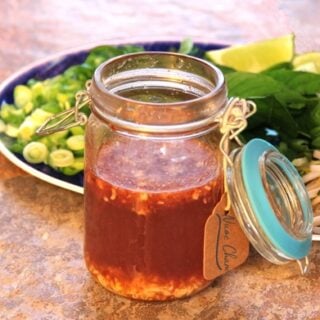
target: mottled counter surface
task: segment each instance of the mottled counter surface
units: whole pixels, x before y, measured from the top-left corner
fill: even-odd
[[[199,319],[203,320],[220,319],[320,319],[320,243],[314,244],[311,256],[311,271],[308,277],[299,277],[298,266],[294,263],[283,266],[272,265],[253,252],[246,264],[218,279],[210,288],[191,298],[167,303],[146,303],[131,301],[109,293],[93,281],[86,269],[82,255],[83,221],[82,196],[45,183],[23,172],[0,155],[0,319],[151,319]],[[296,31],[298,51],[320,49],[320,29],[317,24],[320,4],[317,0],[301,1],[195,1],[147,1],[55,1],[1,0],[0,8],[0,81],[29,62],[64,49],[93,42],[108,42],[117,40],[176,39],[191,36],[196,40],[230,43],[242,42],[279,35],[291,31]]]

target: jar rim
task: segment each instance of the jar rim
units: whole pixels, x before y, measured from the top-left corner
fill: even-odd
[[[195,57],[177,53],[161,52],[143,52],[127,54],[113,58],[103,63],[96,69],[89,91],[92,101],[92,112],[101,119],[118,127],[121,127],[129,130],[155,133],[184,132],[197,130],[201,128],[206,128],[214,123],[217,116],[221,114],[227,102],[227,91],[223,74],[217,67],[206,61]],[[174,81],[179,84],[179,77],[182,77],[181,83],[188,82],[191,78],[193,83],[206,92],[202,95],[195,98],[181,101],[160,103],[161,102],[148,102],[136,100],[121,96],[110,89],[110,78],[122,73],[131,73],[137,78],[139,70],[147,71],[155,77],[161,78],[164,75],[158,75],[164,70],[174,71],[168,77],[168,81]],[[151,121],[134,121],[135,119],[127,118],[127,114],[123,111],[128,108],[137,108],[137,110],[152,114],[158,112],[157,117],[161,119],[159,123]],[[171,114],[182,112],[182,109],[191,115],[184,120],[170,123],[167,119],[161,118],[165,112],[171,112]],[[134,61],[141,61],[145,64],[140,68],[134,68]],[[178,69],[176,66],[179,61],[182,62],[182,67]],[[130,65],[125,67],[126,63]]]
[[[196,100],[203,100],[216,95],[221,89],[225,84],[224,77],[222,71],[218,68],[212,64],[202,59],[196,57],[178,53],[171,52],[151,51],[143,51],[145,52],[132,53],[121,55],[110,59],[101,64],[94,72],[94,80],[99,89],[106,94],[114,95],[114,96],[125,101],[135,102],[136,100],[131,99],[123,97],[119,95],[114,94],[107,90],[103,84],[102,77],[102,73],[106,66],[112,64],[116,61],[120,62],[132,58],[137,57],[154,55],[171,56],[183,57],[200,63],[215,72],[217,76],[216,80],[217,80],[214,90],[203,96],[193,99],[186,101],[191,103]],[[139,104],[152,105],[158,106],[164,103],[151,102],[147,102],[139,101]],[[177,102],[165,103],[173,106],[180,106],[185,104],[185,101],[181,101]]]

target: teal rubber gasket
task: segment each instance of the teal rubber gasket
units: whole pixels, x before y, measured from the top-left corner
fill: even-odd
[[[272,150],[278,152],[277,149],[267,142],[261,139],[254,139],[245,145],[242,152],[241,167],[244,185],[251,206],[254,212],[260,227],[276,248],[285,254],[285,255],[294,259],[300,259],[306,256],[310,250],[312,241],[311,236],[305,239],[300,240],[293,237],[285,230],[277,218],[268,200],[268,198],[263,186],[259,165],[259,159],[264,152]],[[303,204],[302,205],[303,208],[308,207]],[[288,174],[289,179],[291,179]]]

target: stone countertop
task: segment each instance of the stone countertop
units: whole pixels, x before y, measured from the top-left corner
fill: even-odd
[[[146,303],[133,301],[111,294],[94,281],[86,269],[82,255],[83,229],[83,197],[43,182],[23,172],[0,155],[0,319],[139,319],[143,320],[196,319],[204,320],[219,319],[320,319],[320,243],[314,243],[311,255],[311,273],[306,277],[301,277],[296,263],[279,266],[269,263],[252,250],[248,261],[242,266],[217,279],[212,286],[191,298],[165,303]],[[116,40],[177,39],[190,36],[196,40],[229,43],[244,42],[278,35],[293,31],[297,33],[297,43],[299,51],[320,49],[320,33],[316,16],[320,8],[320,2],[312,0],[300,2],[256,0],[239,2],[231,0],[216,3],[200,0],[193,4],[181,0],[143,1],[59,1],[3,0],[0,5],[0,81],[29,62],[70,47],[99,41],[108,43]]]

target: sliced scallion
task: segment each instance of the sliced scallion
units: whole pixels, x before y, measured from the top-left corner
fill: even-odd
[[[73,153],[70,150],[64,149],[53,150],[49,155],[49,164],[54,167],[61,168],[71,166],[74,161],[74,157]]]
[[[46,145],[40,142],[35,141],[29,143],[24,147],[23,151],[23,155],[26,161],[33,164],[45,162],[47,158],[48,154],[48,150]]]

